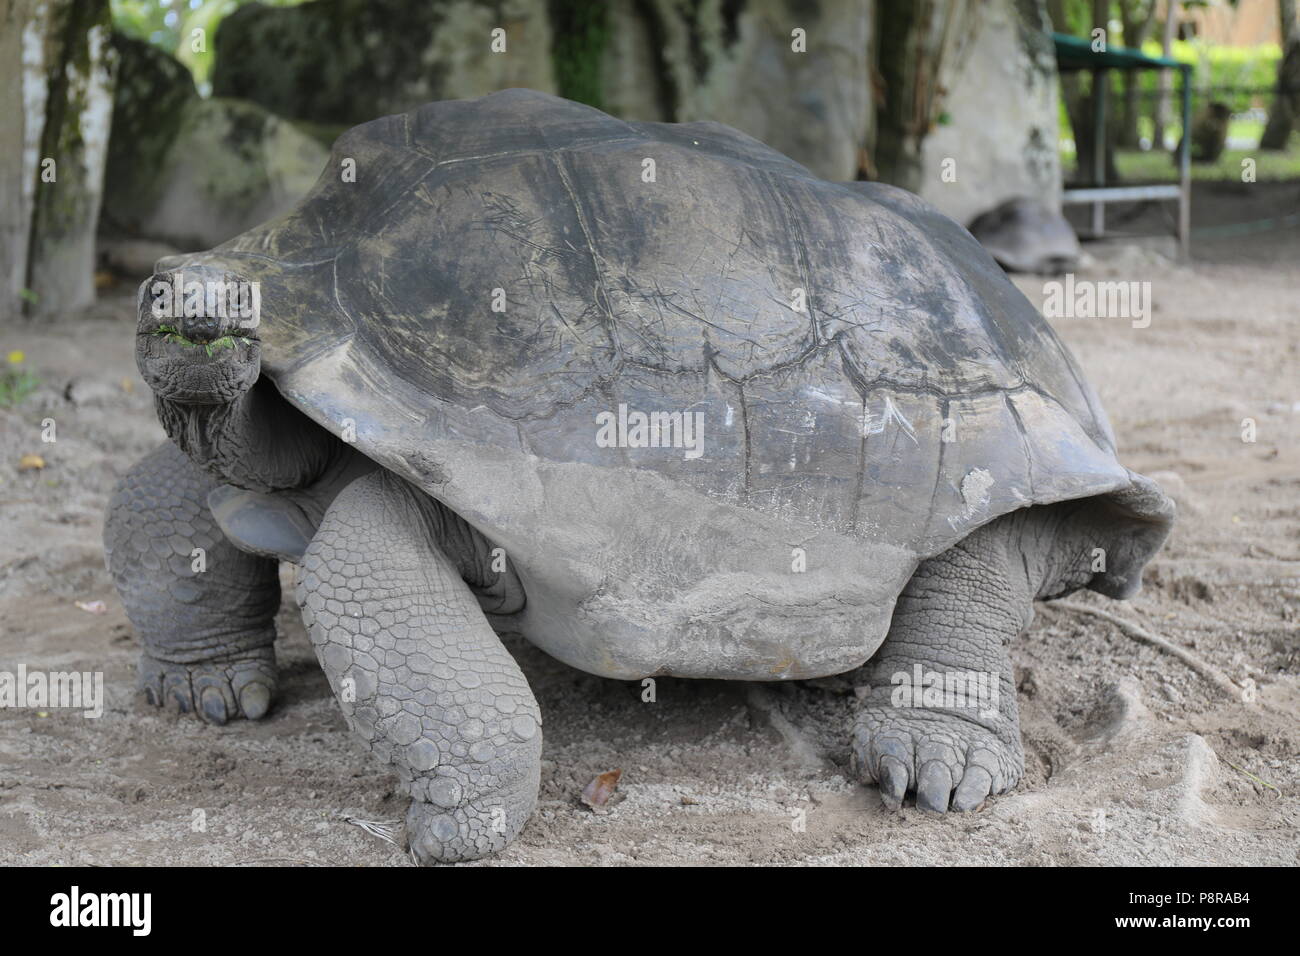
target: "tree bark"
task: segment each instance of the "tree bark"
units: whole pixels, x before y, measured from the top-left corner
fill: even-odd
[[[0,143],[0,181],[6,186],[0,201],[4,225],[0,237],[0,318],[23,312],[49,313],[79,308],[93,301],[94,246],[112,106],[109,0],[0,0],[0,20],[4,25],[0,62],[6,106]]]
[[[31,224],[31,211],[36,172],[32,160],[43,123],[43,106],[37,95],[44,90],[43,80],[35,92],[27,80],[28,67],[24,63],[24,39],[40,33],[36,25],[39,0],[0,0],[0,164],[0,323],[20,312],[27,276],[27,255]],[[28,102],[34,98],[39,109],[33,109],[30,119]],[[32,119],[40,120],[32,130]]]

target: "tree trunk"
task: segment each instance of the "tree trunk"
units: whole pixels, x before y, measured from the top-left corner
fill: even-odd
[[[878,63],[883,86],[884,101],[877,114],[877,138],[875,156],[878,179],[914,191],[918,189],[921,175],[920,146],[924,131],[918,128],[916,112],[918,62],[922,55],[923,39],[930,26],[926,15],[932,8],[932,4],[908,0],[880,0]]]
[[[1279,62],[1278,77],[1276,92],[1259,148],[1269,150],[1285,150],[1300,113],[1300,26],[1297,22],[1297,0],[1279,0],[1279,13],[1283,56]]]
[[[1169,123],[1172,86],[1172,71],[1168,69],[1161,69],[1158,79],[1159,93],[1157,103],[1153,139],[1153,148],[1159,150],[1165,149],[1166,129]],[[1168,59],[1172,54],[1172,46],[1181,7],[1181,0],[1167,0],[1167,10],[1162,39],[1162,55]]]
[[[1102,181],[1095,160],[1094,150],[1092,89],[1085,93],[1081,70],[1061,74],[1061,89],[1076,146],[1076,167],[1074,182],[1083,185],[1094,185]],[[1105,139],[1105,182],[1111,186],[1120,179],[1115,161],[1115,135],[1118,127],[1115,97],[1108,94],[1107,101]],[[1094,0],[1092,7],[1093,25],[1105,28],[1107,0]],[[1048,5],[1059,30],[1064,24],[1064,4],[1058,1]],[[1107,74],[1102,73],[1103,83]]]
[[[0,219],[0,320],[22,311],[47,313],[76,309],[93,301],[94,245],[112,105],[110,67],[111,63],[109,0],[0,0],[0,69],[6,109],[0,110]]]
[[[1092,98],[1095,91],[1090,90],[1086,93],[1076,92],[1072,102],[1067,102],[1071,124],[1075,135],[1077,161],[1077,182],[1086,185],[1094,185],[1102,181],[1096,168],[1093,131],[1094,119]],[[1112,186],[1120,182],[1120,177],[1115,158],[1115,144],[1118,125],[1115,109],[1115,96],[1109,95],[1107,101],[1105,136],[1105,183]],[[1079,77],[1076,73],[1073,78],[1076,91],[1080,89],[1078,82]]]
[[[34,147],[39,129],[30,137],[26,122],[23,53],[23,38],[29,23],[35,16],[38,0],[0,0],[0,182],[0,323],[8,320],[21,309],[21,291],[26,287],[27,255],[31,214],[31,198],[35,174],[26,154],[29,147]]]
[[[1123,148],[1136,149],[1139,144],[1140,91],[1141,71],[1127,69],[1124,73],[1124,96],[1117,145]],[[1154,21],[1156,0],[1147,0],[1145,7],[1140,6],[1139,0],[1122,0],[1120,7],[1124,46],[1140,51]]]

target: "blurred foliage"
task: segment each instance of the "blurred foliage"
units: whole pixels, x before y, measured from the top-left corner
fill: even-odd
[[[1173,42],[1172,56],[1179,61],[1194,64],[1193,83],[1195,93],[1200,96],[1211,96],[1228,104],[1235,113],[1260,104],[1260,98],[1276,88],[1281,49],[1278,44],[1267,44],[1254,47],[1233,47],[1209,44],[1201,40]],[[1157,88],[1157,72],[1145,70],[1141,77],[1141,89],[1146,94],[1154,95]],[[1161,44],[1148,42],[1142,50],[1149,55],[1160,56]]]
[[[134,38],[149,42],[173,55],[190,69],[200,93],[205,96],[210,92],[209,78],[212,67],[215,34],[222,19],[251,0],[111,0],[112,15],[115,28]],[[308,0],[257,0],[267,6],[293,6]]]
[[[1281,50],[1278,44],[1264,44],[1254,47],[1235,47],[1218,45],[1198,38],[1190,40],[1174,40],[1171,53],[1174,59],[1194,64],[1194,109],[1208,96],[1227,103],[1234,112],[1241,112],[1253,106],[1261,106],[1260,91],[1272,90],[1276,86]],[[1054,29],[1080,37],[1089,37],[1092,24],[1092,0],[1062,0],[1054,5],[1065,23],[1054,23]],[[1134,0],[1111,0],[1108,39],[1113,44],[1133,46],[1133,39],[1124,36],[1121,9],[1129,5],[1128,20],[1142,20]],[[1140,49],[1149,56],[1162,56],[1160,18],[1156,17]],[[1143,70],[1135,73],[1143,97],[1156,97],[1159,81],[1157,71]],[[1210,0],[1183,0],[1183,9],[1211,6]],[[1226,0],[1232,6],[1236,0]],[[1119,96],[1117,89],[1111,96]]]
[[[1250,48],[1215,46],[1199,41],[1189,42],[1175,41],[1173,55],[1176,60],[1195,64],[1193,75],[1193,113],[1212,101],[1224,102],[1234,114],[1244,114],[1250,110],[1266,110],[1273,101],[1281,50],[1276,44]],[[1153,131],[1155,106],[1158,96],[1159,70],[1135,71],[1139,86],[1139,131],[1149,139]],[[1232,137],[1259,136],[1263,129],[1262,118],[1257,123],[1238,117],[1230,133]],[[1166,133],[1176,140],[1181,133],[1179,96],[1175,79],[1172,101],[1172,116]],[[1117,70],[1111,74],[1109,102],[1117,107],[1123,95]],[[1060,107],[1060,133],[1064,140],[1072,136],[1063,98]],[[1148,55],[1160,56],[1160,43],[1147,43],[1142,50]]]
[[[1235,115],[1228,135],[1234,140],[1258,139],[1263,129],[1263,114],[1272,103],[1282,52],[1277,44],[1242,47],[1225,46],[1199,38],[1172,41],[1172,58],[1192,65],[1192,109],[1195,114],[1211,102],[1224,102]],[[1296,175],[1300,155],[1272,157],[1228,150],[1217,164],[1194,165],[1196,179],[1240,179],[1240,160],[1249,156],[1259,161],[1258,178],[1270,179]],[[1168,152],[1158,144],[1152,150],[1120,150],[1116,161],[1123,178],[1135,181],[1167,180],[1175,178]],[[1137,135],[1149,142],[1153,136],[1161,70],[1137,70],[1131,74],[1137,85]],[[1083,37],[1091,35],[1093,0],[1052,0],[1055,30]],[[1111,0],[1108,39],[1112,44],[1131,45],[1124,36],[1121,20],[1137,23],[1150,8],[1134,0]],[[1063,101],[1060,116],[1063,161],[1067,169],[1074,167],[1072,132]],[[1170,121],[1165,128],[1166,145],[1177,142],[1182,133],[1179,100],[1175,78]],[[1149,56],[1162,56],[1161,19],[1156,15],[1140,48]],[[1113,111],[1120,109],[1124,96],[1121,71],[1111,72],[1109,100]],[[1184,0],[1183,8],[1209,6],[1209,0]]]
[[[604,3],[593,4],[586,0],[550,0],[549,9],[553,30],[552,55],[559,95],[600,109],[604,109],[600,72],[604,49],[608,38],[608,9]]]

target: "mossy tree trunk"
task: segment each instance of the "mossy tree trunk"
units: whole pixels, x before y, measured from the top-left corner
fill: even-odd
[[[880,88],[876,115],[875,178],[920,193],[924,140],[945,118],[945,98],[950,82],[981,84],[982,77],[965,75],[963,69],[984,22],[1000,18],[1008,4],[974,0],[878,0],[876,62]],[[1037,20],[1042,0],[1008,0],[1023,21],[1026,7]],[[987,109],[1015,109],[1015,104],[991,102]]]
[[[0,137],[0,175],[3,230],[0,234],[0,316],[13,316],[20,311],[48,313],[78,308],[93,301],[94,244],[112,106],[109,0],[0,0],[0,70],[4,75],[3,133]]]
[[[29,146],[35,147],[35,139],[29,145],[23,62],[23,40],[31,33],[29,25],[35,17],[40,0],[0,0],[0,152],[0,322],[9,319],[21,309],[21,291],[27,286],[27,253],[31,221],[31,199],[35,173],[30,169]]]
[[[924,81],[919,70],[934,4],[915,0],[879,0],[878,69],[882,84],[882,102],[877,113],[877,133],[875,149],[875,163],[878,179],[915,191],[919,189],[921,174],[921,144],[929,124],[928,117],[919,114],[920,105],[918,101]]]

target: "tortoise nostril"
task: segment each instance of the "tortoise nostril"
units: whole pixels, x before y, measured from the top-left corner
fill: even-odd
[[[181,333],[187,338],[196,342],[212,342],[226,334],[225,321],[218,316],[205,316],[184,317],[181,324]]]

